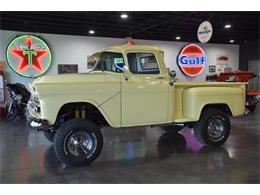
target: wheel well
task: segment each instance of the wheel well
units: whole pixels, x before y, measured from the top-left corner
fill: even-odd
[[[90,103],[80,102],[75,102],[73,103],[68,103],[63,105],[60,109],[57,116],[56,123],[60,121],[63,122],[64,122],[67,120],[74,118],[78,118],[85,119],[89,120],[93,122],[97,125],[99,126],[103,126],[108,125],[107,121],[97,107]]]
[[[228,105],[226,104],[207,104],[209,105],[205,105],[203,108],[201,113],[203,113],[205,110],[213,108],[220,110],[231,116],[233,115]]]

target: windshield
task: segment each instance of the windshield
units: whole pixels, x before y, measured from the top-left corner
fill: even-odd
[[[102,52],[99,59],[98,60],[93,70],[94,71],[105,71],[118,72],[122,72],[123,70],[124,65],[124,61],[122,53],[106,52]]]

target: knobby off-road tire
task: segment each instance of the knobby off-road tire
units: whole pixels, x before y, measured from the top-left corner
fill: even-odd
[[[228,115],[220,110],[216,109],[208,109],[203,112],[201,116],[199,121],[194,125],[194,132],[197,139],[203,144],[209,146],[216,147],[221,145],[226,141],[230,134],[231,129],[231,125],[230,120]]]
[[[57,131],[54,137],[54,150],[59,160],[64,163],[68,165],[77,166],[89,164],[98,158],[102,150],[103,144],[103,137],[101,132],[95,124],[90,121],[79,119],[71,119],[64,123]]]

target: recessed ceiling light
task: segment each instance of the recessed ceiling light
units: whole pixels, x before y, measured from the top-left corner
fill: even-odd
[[[226,24],[225,27],[227,29],[233,27],[229,24]]]
[[[232,43],[236,42],[233,40],[228,41],[231,43]]]
[[[128,17],[128,15],[124,13],[123,14],[122,13],[120,17],[123,19],[129,18]]]
[[[179,40],[182,38],[180,36],[175,36],[177,37],[174,39]]]
[[[95,31],[93,30],[89,30],[89,34],[95,34]]]

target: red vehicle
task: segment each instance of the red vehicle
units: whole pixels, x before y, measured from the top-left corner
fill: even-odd
[[[260,77],[252,72],[246,71],[236,71],[234,72],[228,72],[222,73],[218,76],[217,81],[221,82],[225,81],[226,82],[247,82],[252,79],[254,78],[258,78]],[[247,90],[246,97],[246,113],[244,114],[248,114],[254,112],[255,109],[257,104],[260,100],[260,92],[253,90]]]

